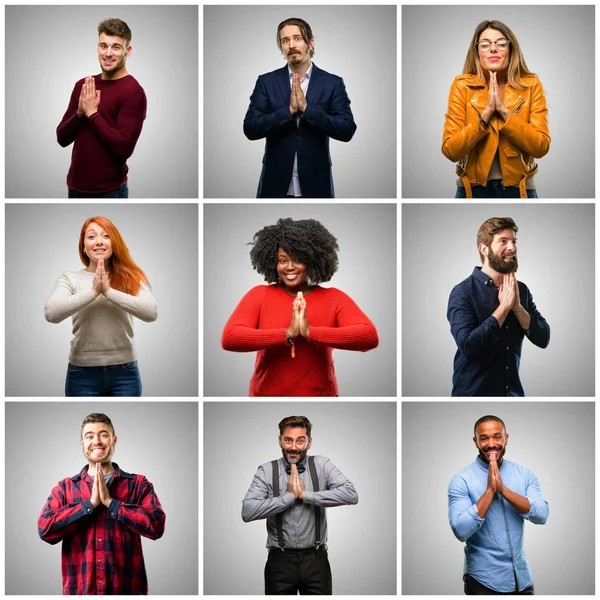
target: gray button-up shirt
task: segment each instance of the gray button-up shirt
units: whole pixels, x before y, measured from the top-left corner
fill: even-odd
[[[320,491],[314,492],[306,456],[302,463],[307,468],[300,476],[306,489],[303,500],[299,503],[295,503],[294,496],[287,490],[289,477],[285,470],[285,462],[283,458],[279,458],[279,482],[280,496],[274,498],[272,480],[273,471],[271,462],[265,463],[259,466],[242,504],[242,519],[246,522],[267,518],[267,547],[279,548],[275,514],[282,513],[282,524],[285,548],[308,548],[315,545],[315,526],[314,505],[321,506],[321,543],[326,543],[328,535],[325,508],[358,503],[358,495],[353,485],[335,466],[327,457],[314,456]]]

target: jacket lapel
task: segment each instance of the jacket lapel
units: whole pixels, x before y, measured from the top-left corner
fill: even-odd
[[[289,105],[291,89],[290,84],[288,69],[287,65],[278,70],[277,77],[277,86],[283,100],[283,105]]]
[[[319,94],[322,85],[323,75],[323,71],[321,70],[313,63],[312,68],[309,84],[306,97],[308,103],[315,101]]]

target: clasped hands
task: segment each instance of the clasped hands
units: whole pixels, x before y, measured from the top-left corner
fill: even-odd
[[[494,493],[498,492],[502,495],[504,490],[504,486],[502,480],[500,476],[498,465],[496,459],[489,458],[488,471],[488,489]]]
[[[503,275],[503,281],[499,288],[498,297],[501,307],[506,311],[511,310],[514,312],[519,312],[524,310],[520,302],[520,297],[518,283],[515,272]]]
[[[294,339],[300,335],[306,339],[308,339],[309,333],[309,324],[306,315],[306,310],[307,304],[302,292],[299,290],[292,304],[292,317],[291,322],[287,330],[288,335],[292,339]]]
[[[93,282],[92,291],[95,297],[102,294],[106,297],[110,289],[109,277],[104,267],[104,259],[100,258],[97,263],[97,265]]]
[[[112,500],[105,481],[101,462],[96,462],[96,472],[94,475],[94,481],[90,501],[94,508],[98,507],[100,504],[104,504],[108,508]]]
[[[93,76],[88,76],[83,83],[78,104],[77,115],[80,119],[84,116],[89,117],[97,112],[101,97],[101,90],[96,90],[95,85],[95,80]]]
[[[305,487],[303,482],[299,474],[297,469],[296,464],[290,464],[290,476],[288,482],[288,491],[293,495],[295,499],[302,499],[305,491]]]
[[[503,120],[507,120],[509,112],[503,101],[502,95],[500,92],[496,72],[490,70],[489,77],[489,83],[488,102],[481,116],[483,120],[487,123],[495,111],[498,112]]]
[[[293,74],[289,109],[292,116],[299,112],[304,112],[307,106],[307,102],[304,93],[301,88],[300,81],[300,76],[297,74]]]

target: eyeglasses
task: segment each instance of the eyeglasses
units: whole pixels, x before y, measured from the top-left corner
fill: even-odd
[[[496,45],[497,50],[501,51],[505,51],[509,47],[510,41],[504,38],[500,38],[494,42],[490,42],[489,40],[485,40],[477,43],[476,46],[478,46],[481,51],[486,52],[490,51],[492,44]]]

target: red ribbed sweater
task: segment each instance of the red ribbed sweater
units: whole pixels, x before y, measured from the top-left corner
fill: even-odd
[[[260,285],[251,289],[240,302],[227,322],[222,335],[222,347],[226,350],[242,352],[257,351],[254,373],[249,385],[249,396],[338,396],[338,388],[332,355],[333,348],[366,351],[378,346],[378,334],[373,324],[348,295],[335,288],[316,287],[305,298],[307,304],[306,315],[309,322],[309,340],[299,336],[295,339],[295,358],[291,358],[291,349],[287,342],[286,331],[291,322],[293,297],[277,285]]]

